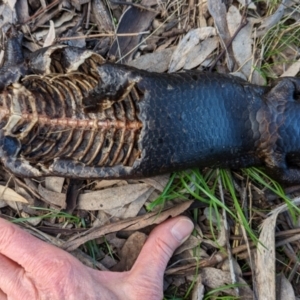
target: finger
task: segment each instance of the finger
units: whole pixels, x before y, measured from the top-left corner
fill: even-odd
[[[24,273],[24,269],[17,264],[6,257],[0,254],[0,299],[7,299],[7,294],[12,299],[18,299],[22,294],[23,299],[34,299],[35,294],[35,290],[30,281],[25,279]]]
[[[70,255],[55,247],[37,239],[29,234],[18,227],[0,218],[0,253],[15,262],[22,266],[27,272],[31,272],[38,269],[38,265],[42,267],[46,260],[54,256],[57,261],[59,260],[63,261],[67,255],[70,261]]]
[[[132,269],[131,273],[139,273],[142,275],[147,272],[148,277],[163,282],[163,275],[168,262],[176,248],[182,244],[190,235],[194,227],[192,221],[186,217],[178,217],[169,220],[159,225],[152,231],[141,252]]]

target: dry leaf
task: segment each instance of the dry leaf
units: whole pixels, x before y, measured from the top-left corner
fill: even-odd
[[[94,220],[93,224],[93,227],[99,227],[110,223],[110,216],[107,215],[104,211],[100,210],[99,209],[97,216],[98,217]]]
[[[141,69],[146,70],[153,72],[157,72],[161,73],[167,71],[171,58],[172,55],[174,51],[175,47],[171,47],[173,48],[169,48],[140,56],[140,57],[129,62],[128,65],[131,66]]]
[[[52,45],[55,40],[55,30],[54,23],[51,19],[50,21],[50,25],[48,33],[44,41],[43,47],[47,47]]]
[[[192,69],[202,64],[217,47],[218,47],[219,43],[219,38],[215,36],[214,37],[208,38],[197,45],[195,46],[187,56],[186,61],[183,69],[188,69],[186,70]]]
[[[139,44],[143,36],[142,34],[129,35],[135,33],[140,33],[146,31],[151,25],[154,19],[158,12],[147,10],[142,10],[134,6],[129,6],[124,12],[119,20],[117,31],[118,34],[128,33],[128,36],[117,36],[109,51],[108,56],[114,58],[119,58],[122,63],[125,63],[132,60],[133,56],[136,52]]]
[[[69,12],[64,12],[59,18],[54,21],[54,24],[55,28],[59,28],[60,27],[65,23],[70,21],[74,18],[75,14],[74,12],[71,12],[67,11]]]
[[[113,257],[112,258],[110,253],[109,253],[101,260],[101,264],[102,264],[106,267],[104,268],[110,269],[117,264],[117,262]]]
[[[254,1],[248,0],[236,0],[243,6],[247,5],[247,9],[251,9],[256,10],[257,7],[256,6],[253,2]]]
[[[226,6],[224,2],[222,1],[208,0],[208,9],[210,13],[214,20],[216,28],[221,38],[225,43],[225,44],[230,40],[230,36],[227,28],[226,17]]]
[[[81,10],[81,6],[84,4],[88,3],[90,0],[71,0],[72,4],[75,6],[76,10],[80,11]]]
[[[11,188],[4,186],[0,185],[0,200],[8,201],[19,202],[28,204],[28,202],[25,198],[21,196],[13,190]]]
[[[276,222],[278,214],[283,212],[287,210],[288,206],[284,204],[272,211],[272,212],[268,218],[264,220],[259,238],[260,243],[258,245],[257,250],[255,274],[256,275],[257,289],[256,293],[259,299],[276,299],[275,266],[275,255],[276,251],[275,246],[275,230]],[[300,197],[293,199],[292,203],[295,205],[300,205]]]
[[[86,48],[86,39],[84,38],[79,38],[80,37],[84,37],[84,35],[83,31],[77,31],[74,33],[73,34],[72,29],[69,30],[72,32],[72,37],[79,37],[77,38],[72,40],[68,41],[68,45],[72,47],[82,48]]]
[[[137,216],[142,207],[148,199],[152,192],[153,192],[154,188],[150,187],[148,187],[148,189],[142,194],[136,198],[131,198],[132,202],[125,206],[121,207],[119,207],[109,210],[106,211],[109,215],[123,219],[124,219]]]
[[[169,180],[170,176],[170,174],[163,174],[165,175],[161,175],[147,178],[142,179],[141,181],[148,184],[152,186],[157,190],[161,192],[163,192]]]
[[[15,182],[15,192],[19,193],[18,194],[26,199],[29,205],[35,206],[36,204],[39,205],[40,205],[39,200],[32,195],[35,194],[36,196],[36,193],[34,191],[31,195],[28,191],[30,190],[31,191],[33,190],[28,187],[27,189],[26,189],[20,186],[19,186],[18,182]]]
[[[287,6],[286,4],[287,0],[282,0],[282,2],[277,9],[274,14],[264,18],[261,24],[258,28],[256,33],[256,37],[260,37],[264,35],[267,31],[269,31],[271,27],[278,23],[284,14],[285,10]]]
[[[280,300],[287,300],[285,299],[292,300],[296,300],[295,293],[293,288],[289,280],[285,277],[283,273],[281,273],[277,275],[277,286],[280,287],[280,294],[278,298],[275,299]],[[278,296],[278,293],[277,294]]]
[[[196,46],[200,43],[200,41],[207,39],[209,37],[216,35],[216,31],[215,28],[211,27],[202,27],[204,28],[199,28],[191,30],[185,35],[178,45],[172,56],[169,69],[169,72],[175,72],[183,68],[186,62],[187,58],[190,53],[194,48]]]
[[[222,263],[221,268],[223,271],[230,272],[231,270],[231,266],[233,266],[234,273],[238,276],[242,277],[243,275],[243,273],[240,266],[237,261],[237,260],[232,257],[229,261],[229,259],[225,259]]]
[[[15,6],[16,2],[16,0],[4,0],[3,3],[8,4],[10,9],[13,10]],[[19,2],[24,2],[27,0],[22,0]]]
[[[252,62],[251,56],[253,56],[252,51],[252,47],[253,41],[251,37],[252,29],[252,23],[248,21],[248,24],[241,29],[234,39],[232,43],[233,54],[241,72],[248,78],[250,77]],[[226,16],[227,20],[228,28],[232,37],[234,35],[242,20],[242,17],[239,10],[233,5],[231,5]]]
[[[48,203],[59,207],[62,209],[66,208],[66,194],[54,192],[49,190],[45,188],[40,184],[39,183],[38,189],[39,193],[43,199],[44,200]]]
[[[110,233],[105,236],[105,241],[107,241],[112,248],[116,248],[119,252],[124,245],[126,241],[124,238],[121,238],[117,237],[117,232],[112,232],[114,233]]]
[[[183,212],[190,207],[193,201],[187,201],[180,204],[170,208],[164,210],[159,213],[155,212],[148,213],[144,215],[133,218],[126,219],[115,223],[106,225],[99,228],[93,228],[86,232],[79,234],[65,243],[62,248],[68,251],[74,250],[83,244],[90,240],[98,238],[106,234],[123,230],[130,231],[138,230],[142,228],[146,227],[150,225],[159,224],[164,221],[168,218],[177,216]]]
[[[231,39],[231,36],[228,30],[228,28],[226,20],[226,14],[227,12],[225,3],[222,1],[208,0],[208,9],[210,13],[214,20],[215,26],[221,40],[222,48],[227,50],[226,44],[227,45]],[[226,50],[226,57],[228,68],[231,71],[233,68],[233,62],[230,56],[231,54],[232,53],[228,53],[229,49],[227,52]]]
[[[86,210],[109,210],[118,207],[122,207],[136,199],[146,192],[149,188],[149,185],[145,184],[131,184],[129,185],[111,188],[109,188],[102,190],[79,195],[78,206],[76,208]]]
[[[110,186],[117,185],[118,183],[119,187],[121,185],[126,185],[128,184],[127,181],[123,180],[100,180],[98,181],[97,181],[95,186],[94,187],[95,190],[99,190],[103,188],[112,187]]]
[[[93,0],[92,2],[91,0],[92,8],[92,17],[93,21],[97,24],[98,30],[98,32],[113,32],[114,30],[114,26],[109,14],[102,0]]]
[[[5,26],[9,28],[10,24],[16,24],[17,17],[16,15],[16,11],[8,5],[7,4],[3,4],[1,5],[0,6],[0,14],[1,18],[0,19],[0,28],[3,29],[4,29]],[[12,5],[14,1],[11,1],[11,3]]]
[[[191,299],[194,300],[202,300],[204,296],[205,288],[202,282],[202,280],[201,276],[197,276],[197,280],[194,283],[193,292],[192,290],[192,295]],[[194,277],[193,280],[194,282]]]
[[[29,11],[28,1],[26,0],[18,0],[18,2],[16,6],[15,5],[15,10],[18,18],[18,22],[19,24],[23,24],[27,22],[29,19],[30,18]],[[10,3],[11,8],[12,10],[15,4],[13,3],[17,1],[14,0],[10,1],[7,2]],[[11,6],[12,4],[13,6]]]
[[[21,217],[24,218],[26,218],[26,223],[27,221],[30,225],[35,226],[36,226],[41,222],[42,218],[40,217],[30,217],[32,216],[27,213],[23,211],[21,213]]]
[[[204,239],[196,237],[192,235],[181,245],[181,246],[177,248],[174,254],[175,255],[177,255],[187,250],[193,249],[194,248],[200,245],[203,240]]]
[[[121,272],[130,270],[135,262],[140,253],[142,248],[144,245],[147,238],[146,234],[136,231],[138,232],[135,232],[128,238],[123,246],[119,255],[120,259],[119,263],[115,265],[112,269],[112,271],[116,271]]]
[[[45,185],[46,189],[47,189],[54,192],[60,193],[62,192],[62,188],[65,180],[65,178],[60,177],[50,176],[45,178]]]
[[[200,274],[202,278],[202,281],[205,286],[207,286],[212,289],[216,289],[222,286],[229,285],[227,284],[232,284],[230,272],[226,272],[216,268],[207,267],[209,268],[204,268],[200,270]],[[239,278],[238,279],[238,283],[244,285],[239,287],[239,288],[240,295],[244,295],[241,299],[247,300],[245,299],[253,299],[253,294],[251,290],[247,284],[243,279]],[[235,290],[231,289],[223,289],[222,292],[229,295],[233,296],[237,296]],[[258,298],[261,299],[276,299],[274,298]]]
[[[6,207],[8,205],[6,201],[2,200],[0,200],[0,208]]]
[[[284,73],[282,73],[280,77],[296,76],[300,71],[300,59],[299,59],[293,63]]]

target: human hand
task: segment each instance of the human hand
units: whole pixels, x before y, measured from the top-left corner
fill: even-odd
[[[0,218],[0,299],[20,299],[24,300],[43,299],[49,299],[53,300],[60,299],[143,299],[147,300],[162,299],[163,295],[163,277],[166,266],[175,249],[188,237],[193,228],[192,222],[187,217],[176,217],[161,224],[152,231],[132,269],[126,272],[97,271],[85,266],[70,254],[62,250],[37,239],[18,227]]]

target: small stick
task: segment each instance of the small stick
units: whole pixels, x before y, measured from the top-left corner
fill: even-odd
[[[87,39],[89,38],[106,37],[112,37],[119,36],[117,37],[132,36],[136,36],[141,35],[148,34],[151,32],[149,31],[142,31],[144,32],[130,33],[122,33],[118,34],[112,33],[105,33],[85,35],[76,36],[70,37],[66,37],[58,38],[57,41],[73,40],[85,38]]]

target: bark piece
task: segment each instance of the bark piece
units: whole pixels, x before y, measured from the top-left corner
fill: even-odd
[[[147,236],[143,233],[137,231],[137,232],[133,233],[127,240],[121,250],[120,255],[120,262],[113,267],[112,270],[115,271],[121,272],[130,270],[135,262],[141,251],[144,245],[147,238]]]
[[[118,25],[117,34],[136,33],[142,32],[148,29],[157,13],[153,12],[154,11],[142,10],[133,6],[126,9],[121,18]],[[122,63],[126,63],[126,62],[131,60],[137,49],[142,37],[139,33],[138,35],[128,36],[120,36],[116,38],[109,52],[109,57],[114,58],[119,58]]]

